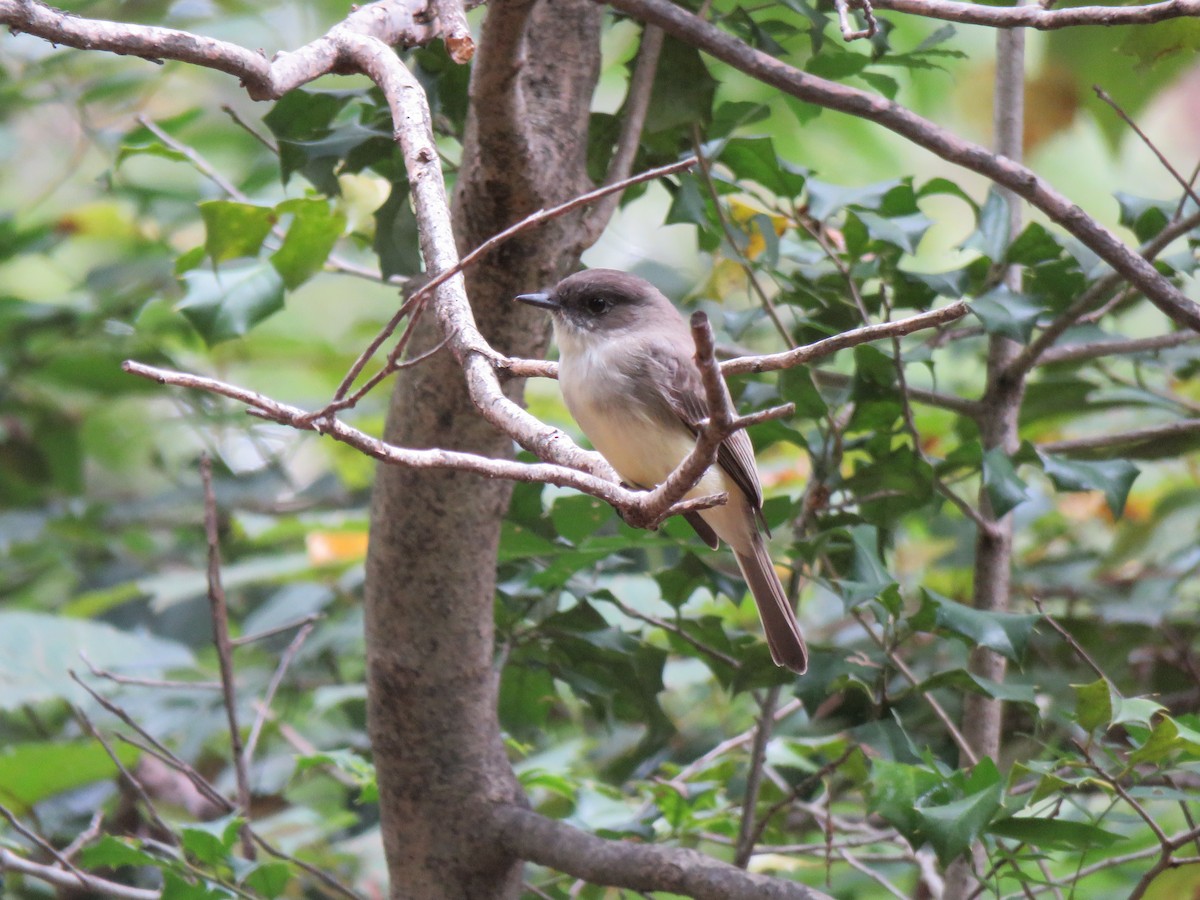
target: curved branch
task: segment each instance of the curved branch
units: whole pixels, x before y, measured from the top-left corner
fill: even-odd
[[[527,809],[510,805],[492,807],[490,817],[495,839],[510,852],[523,859],[564,872],[590,883],[643,891],[665,891],[702,900],[831,900],[828,895],[802,884],[747,872],[691,849],[605,840]]]
[[[36,0],[0,0],[0,24],[7,24],[14,33],[26,32],[56,44],[84,50],[100,50],[157,61],[175,60],[221,71],[239,78],[253,100],[277,99],[281,95],[322,75],[337,71],[341,62],[341,40],[349,35],[371,36],[390,46],[414,46],[428,42],[439,34],[433,26],[416,21],[425,17],[425,0],[385,0],[360,7],[326,34],[293,52],[279,53],[269,62],[262,53],[229,42],[213,39],[174,29],[82,18],[51,8]]]
[[[1106,26],[1148,24],[1175,18],[1200,15],[1200,0],[1168,0],[1143,6],[1088,6],[1058,9],[1049,9],[1039,5],[1011,7],[995,7],[945,0],[871,0],[875,9],[883,9],[960,23],[1005,28],[1029,27],[1039,30],[1053,30],[1068,27],[1092,25]]]
[[[1139,289],[1154,304],[1175,321],[1200,332],[1200,307],[1176,288],[1149,263],[1030,169],[959,137],[898,104],[871,93],[809,75],[751,47],[666,0],[609,0],[609,5],[640,20],[660,26],[666,32],[762,82],[799,99],[875,122],[950,162],[980,174],[1021,197],[1071,233]]]

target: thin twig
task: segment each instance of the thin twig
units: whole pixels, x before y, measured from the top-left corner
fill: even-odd
[[[85,847],[100,836],[105,814],[104,810],[97,810],[93,815],[87,828],[76,836],[61,852],[66,859],[72,859]]]
[[[123,764],[107,739],[102,735],[83,710],[73,706],[73,713],[89,734],[99,743],[115,766],[127,787],[134,792],[155,825],[167,841],[173,844],[179,843],[175,833],[160,816],[154,803],[142,785]]]
[[[81,650],[78,654],[93,676],[105,679],[122,685],[148,687],[157,689],[198,690],[221,690],[221,684],[217,682],[205,682],[199,681],[191,682],[132,677],[121,675],[96,667],[85,652]]]
[[[262,640],[315,623],[325,616],[321,613],[314,613],[302,618],[281,625],[248,635],[241,636],[236,638],[231,638],[232,647],[239,647]]]
[[[648,111],[663,40],[663,32],[657,26],[644,26],[633,72],[627,89],[620,133],[604,179],[605,185],[618,183],[629,177],[639,146],[646,115]],[[613,193],[598,201],[585,218],[581,226],[582,234],[581,245],[588,246],[595,242],[608,224],[620,201],[620,193]]]
[[[223,104],[221,108],[231,119],[235,123],[261,144],[275,156],[279,155],[279,148],[268,138],[244,120],[236,110],[230,104]]]
[[[1152,152],[1163,166],[1182,188],[1185,194],[1200,208],[1200,199],[1189,182],[1184,179],[1159,149],[1134,121],[1108,93],[1097,85],[1093,85],[1093,90],[1101,101],[1109,105],[1116,113],[1134,132]]]
[[[675,163],[649,170],[584,194],[550,208],[536,211],[490,238],[420,286],[404,303],[355,361],[335,392],[332,402],[324,409],[312,414],[315,420],[327,417],[346,396],[349,388],[377,350],[393,333],[405,316],[411,312],[414,317],[439,286],[453,278],[496,247],[522,232],[613,193],[619,192],[633,185],[674,173],[690,167],[697,161],[693,156]],[[490,359],[506,368],[507,361],[488,347]],[[376,377],[376,383],[392,371],[389,366],[385,366]]]
[[[739,264],[747,278],[748,283],[787,347],[792,348],[795,344],[790,334],[780,317],[773,303],[759,282],[750,261],[742,251],[729,224],[712,178],[709,164],[702,152],[702,136],[698,125],[692,124],[692,140],[694,153],[698,163],[699,172],[731,251],[737,255]]]
[[[200,459],[200,470],[203,487],[205,531],[208,550],[207,578],[211,617],[230,735],[232,760],[235,770],[241,813],[248,821],[251,809],[250,789],[236,709],[236,698],[226,598],[221,579],[221,569],[217,506],[213,484],[211,459],[206,452]],[[247,831],[243,827],[242,834],[243,852],[247,859],[255,859],[254,847]]]
[[[870,38],[877,34],[878,24],[874,15],[870,0],[834,0],[834,5],[838,13],[840,29],[844,40],[848,42],[859,39]],[[862,29],[856,29],[851,20],[850,9],[852,5],[863,12],[866,27]]]
[[[27,827],[4,805],[0,803],[0,816],[7,820],[10,826],[21,835],[52,857],[64,868],[70,871],[84,888],[88,887],[84,873],[80,870],[56,848],[48,841]]]
[[[294,660],[305,641],[314,628],[314,623],[309,621],[300,629],[284,652],[269,682],[260,707],[250,731],[243,756],[243,764],[248,770],[251,766],[255,749],[275,695],[288,668]]]
[[[763,770],[766,759],[766,747],[771,735],[775,712],[782,687],[774,684],[768,691],[763,701],[754,734],[739,825],[739,830],[733,863],[740,868],[746,868],[753,853],[756,835],[755,824],[755,814],[760,792]]]
[[[860,610],[856,609],[851,612],[869,636],[885,655],[889,661],[923,697],[937,718],[941,721],[967,763],[971,766],[978,764],[979,758],[946,711],[930,692],[922,689],[916,675],[882,637],[876,633]]]

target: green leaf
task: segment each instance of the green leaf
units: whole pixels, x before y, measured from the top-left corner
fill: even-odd
[[[1113,701],[1117,694],[1115,690],[1107,680],[1102,678],[1087,684],[1071,684],[1076,696],[1075,717],[1080,727],[1089,732],[1101,727],[1107,728],[1112,719]]]
[[[612,510],[607,503],[586,495],[573,495],[556,498],[550,514],[556,529],[560,535],[573,543],[577,544],[593,533],[603,524],[612,520]]]
[[[717,83],[710,73],[699,52],[694,48],[668,35],[663,42],[646,119],[646,131],[652,134],[671,130],[683,126],[700,125],[702,129],[712,119],[712,109]]]
[[[246,888],[260,895],[270,898],[280,897],[285,891],[292,878],[292,872],[289,864],[281,861],[266,861],[254,864],[241,878],[241,884]]]
[[[976,231],[972,233],[962,245],[963,249],[976,250],[993,262],[998,262],[1003,259],[1010,242],[1010,222],[1008,205],[997,189],[992,188],[978,214]]]
[[[214,200],[200,203],[199,207],[206,229],[206,250],[210,258],[217,263],[231,259],[257,256],[264,240],[278,220],[273,208],[226,200]]]
[[[895,583],[879,554],[879,533],[876,527],[868,525],[857,525],[847,529],[852,545],[852,559],[849,578],[840,579],[837,585],[848,607],[878,597]]]
[[[148,677],[160,676],[170,669],[189,667],[195,664],[191,652],[181,644],[141,632],[124,632],[104,623],[23,611],[0,612],[0,709],[12,710],[60,698],[76,703],[84,702],[88,695],[68,677],[68,670],[85,669],[80,655],[84,653],[95,666],[111,671]]]
[[[1004,792],[1002,783],[997,781],[961,799],[943,805],[920,807],[914,811],[921,832],[934,849],[941,864],[945,866],[966,852],[984,830],[1001,806]]]
[[[779,379],[779,390],[781,399],[796,404],[796,418],[817,419],[826,414],[828,407],[813,381],[810,370],[806,367],[795,367],[783,370]]]
[[[191,883],[170,870],[164,870],[163,886],[160,900],[224,900],[235,897],[234,893],[201,883]]]
[[[1128,460],[1118,459],[1099,461],[1074,460],[1059,456],[1039,454],[1044,470],[1057,489],[1063,491],[1103,491],[1108,505],[1114,516],[1119,518],[1122,514],[1129,491],[1140,470]]]
[[[869,807],[871,811],[880,815],[903,834],[915,847],[925,842],[916,807],[944,787],[943,779],[935,772],[927,768],[885,760],[874,760],[871,767],[869,786]]]
[[[3,804],[22,816],[36,804],[46,799],[81,786],[117,777],[118,769],[103,747],[94,740],[61,743],[47,742],[9,743],[0,749],[0,794]],[[140,754],[136,748],[122,744],[115,744],[113,750],[124,766],[133,767]]]
[[[186,293],[178,308],[209,346],[242,336],[254,326],[282,308],[284,303],[284,281],[275,268],[266,261],[220,268],[214,272],[207,269],[197,269],[185,274]]]
[[[1011,839],[1039,848],[1051,850],[1082,851],[1107,848],[1126,839],[1121,835],[1107,831],[1091,824],[1067,820],[1032,816],[1017,816],[992,823],[986,830],[988,834]]]
[[[181,828],[180,836],[183,849],[198,860],[208,865],[215,865],[227,861],[244,820],[239,816],[232,814],[213,821],[186,825]]]
[[[1133,230],[1139,241],[1144,243],[1157,235],[1173,217],[1178,201],[1156,200],[1138,197],[1118,190],[1114,195],[1119,207],[1121,224]]]
[[[1031,633],[1041,616],[975,610],[924,588],[921,608],[911,619],[912,627],[924,631],[942,629],[975,645],[989,648],[1018,663],[1023,658]]]
[[[754,138],[736,138],[727,142],[719,157],[731,170],[737,179],[754,182],[763,186],[780,198],[797,198],[805,186],[807,171],[781,159],[775,151],[773,141],[766,137]]]
[[[899,185],[899,181],[894,180],[863,186],[849,186],[826,183],[810,178],[807,183],[810,215],[819,221],[823,221],[840,210],[848,206],[869,210],[878,210],[887,194]]]
[[[379,257],[383,276],[403,275],[410,276],[421,272],[422,264],[416,220],[409,199],[409,189],[406,181],[398,181],[393,183],[391,192],[387,200],[374,214],[376,225],[373,246]]]
[[[891,217],[885,217],[866,211],[860,211],[855,214],[867,229],[868,233],[873,241],[894,245],[911,254],[915,254],[920,240],[932,224],[932,220],[921,213]]]
[[[1166,715],[1150,714],[1154,719],[1152,730],[1140,742],[1140,746],[1129,756],[1130,765],[1139,765],[1145,763],[1162,764],[1179,753],[1184,752],[1194,759],[1200,756],[1200,731],[1189,727]]]
[[[278,216],[289,214],[294,216],[281,246],[270,258],[272,264],[282,277],[287,290],[293,290],[321,270],[333,247],[345,228],[346,220],[343,214],[334,210],[327,201],[301,198],[285,201],[274,208]]]
[[[961,668],[957,668],[935,674],[921,683],[920,688],[922,692],[935,689],[951,689],[960,693],[965,691],[1008,702],[1013,702],[1036,707],[1037,699],[1035,688],[1031,685],[1014,683],[1010,681],[998,682],[981,677]]]
[[[1032,222],[1014,239],[1008,249],[1005,261],[1012,264],[1031,266],[1059,258],[1063,252],[1061,245],[1055,236],[1039,223]]]
[[[996,517],[1002,517],[1028,498],[1028,486],[1017,474],[1009,457],[1001,448],[994,448],[984,453],[982,466],[983,482]]]
[[[309,754],[296,757],[296,770],[298,774],[314,767],[330,766],[352,778],[360,788],[359,803],[377,803],[378,793],[375,768],[373,763],[351,749],[334,749],[313,754]]]
[[[84,868],[92,869],[102,867],[114,869],[125,866],[157,866],[160,861],[150,854],[141,849],[141,842],[132,838],[119,838],[109,834],[104,834],[96,842],[85,847],[80,854],[80,861]]]
[[[1028,342],[1039,317],[1044,311],[1044,306],[1028,295],[1014,292],[1003,285],[970,302],[970,310],[981,322],[988,333],[1001,335],[1022,343]]]

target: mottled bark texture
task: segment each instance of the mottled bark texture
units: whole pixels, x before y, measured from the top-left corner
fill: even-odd
[[[496,712],[498,675],[493,666],[493,609],[497,544],[512,485],[467,474],[380,466],[373,498],[366,590],[370,730],[378,773],[384,839],[393,898],[508,898],[520,894],[520,861],[482,829],[488,804],[520,802],[520,792],[504,752]],[[461,252],[525,215],[587,189],[585,162],[589,106],[598,70],[601,9],[587,0],[500,0],[490,6],[476,57],[471,86],[472,105],[453,213]],[[548,336],[542,316],[510,302],[514,294],[551,284],[578,263],[578,217],[564,217],[504,245],[471,271],[467,288],[481,332],[501,352],[526,357],[544,354]],[[490,456],[511,456],[512,441],[481,419],[464,389],[462,370],[446,352],[397,378],[385,438],[401,446],[461,449]],[[433,315],[424,318],[414,353],[438,340]],[[508,392],[518,398],[522,382],[514,380]]]

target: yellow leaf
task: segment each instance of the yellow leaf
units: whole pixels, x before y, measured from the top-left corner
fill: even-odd
[[[314,531],[306,534],[306,547],[308,558],[313,565],[325,565],[337,563],[355,562],[364,559],[367,551],[368,535],[366,531],[340,531],[336,532]]]

